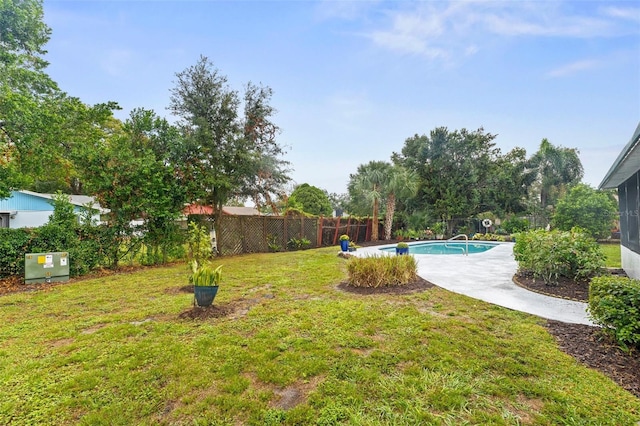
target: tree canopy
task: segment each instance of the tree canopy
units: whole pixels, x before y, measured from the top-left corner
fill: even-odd
[[[330,201],[326,192],[317,187],[304,183],[295,188],[289,197],[288,202],[288,207],[296,208],[310,214],[318,216],[328,216],[332,214],[332,206]]]
[[[561,230],[568,231],[575,227],[581,228],[588,232],[593,238],[604,238],[610,235],[618,209],[615,201],[610,193],[594,189],[587,185],[583,184],[578,184],[571,189],[566,195],[559,199],[554,213],[552,222],[555,227]]]
[[[240,196],[249,196],[255,199],[262,197],[269,203],[272,194],[277,194],[289,179],[286,174],[288,163],[278,158],[284,151],[276,141],[279,128],[271,121],[275,111],[270,104],[272,93],[270,88],[247,84],[244,99],[244,116],[240,115],[241,102],[239,93],[229,87],[226,76],[222,75],[206,57],[201,56],[197,63],[176,74],[175,86],[171,91],[170,110],[181,119],[180,125],[185,133],[185,153],[183,174],[189,200],[211,205],[218,217],[222,214],[222,208],[227,200]]]
[[[416,173],[418,180],[417,198],[414,209],[430,211],[435,218],[447,220],[472,217],[480,213],[498,208],[510,212],[523,210],[522,201],[525,197],[529,178],[522,174],[525,164],[524,151],[516,148],[504,157],[494,143],[495,135],[485,132],[482,128],[475,131],[461,130],[451,131],[444,127],[440,127],[431,131],[429,135],[416,135],[407,139],[400,153],[394,153],[392,159],[397,163]]]

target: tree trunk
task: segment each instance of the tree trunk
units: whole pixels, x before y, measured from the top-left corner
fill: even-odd
[[[372,234],[371,239],[373,241],[378,241],[378,221],[379,221],[378,217],[378,213],[379,207],[378,208],[379,200],[376,198],[374,199],[373,212]]]
[[[390,240],[391,238],[392,227],[393,223],[393,219],[395,211],[395,194],[392,193],[388,196],[386,209],[385,226],[385,240]]]

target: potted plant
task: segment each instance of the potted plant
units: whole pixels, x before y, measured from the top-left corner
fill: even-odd
[[[403,242],[399,242],[396,247],[396,254],[399,255],[404,255],[408,254],[409,249],[409,245],[407,243]]]
[[[348,251],[349,247],[349,241],[350,239],[348,235],[344,234],[343,233],[340,237],[340,241],[341,251],[346,252]]]
[[[209,264],[199,265],[197,261],[193,261],[191,265],[192,269],[192,274],[190,279],[194,286],[194,294],[195,302],[198,306],[205,307],[211,305],[217,293],[222,276],[222,264],[215,268]]]
[[[445,227],[445,223],[443,222],[436,222],[431,228],[433,232],[436,236],[436,239],[443,239],[444,237]]]
[[[357,247],[355,243],[351,241],[350,243],[349,241],[348,250],[349,252],[353,252],[356,251]]]

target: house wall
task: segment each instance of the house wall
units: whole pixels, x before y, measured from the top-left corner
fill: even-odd
[[[640,254],[637,253],[627,248],[628,247],[621,246],[621,256],[622,266],[628,276],[635,279],[640,279]]]
[[[3,222],[8,217],[8,228],[39,227],[47,223],[54,209],[49,199],[44,198],[24,193],[18,191],[14,191],[9,199],[0,199],[0,213],[3,213],[3,221],[0,226],[7,225]],[[74,213],[79,214],[83,209],[78,206],[74,206]],[[100,217],[98,213],[92,217],[96,222],[100,222]]]
[[[620,214],[621,248],[621,259],[622,267],[630,278],[640,279],[640,170],[618,187]]]
[[[20,211],[15,214],[14,218],[10,219],[9,224],[9,228],[21,228],[25,227],[30,228],[35,227],[39,227],[47,223],[49,219],[49,216],[53,213],[52,209],[51,211]]]
[[[620,218],[621,244],[625,247],[639,255],[640,255],[640,170],[633,175],[618,187]]]

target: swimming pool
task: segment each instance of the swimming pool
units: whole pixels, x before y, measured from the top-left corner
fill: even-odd
[[[409,254],[421,254],[444,255],[456,255],[464,254],[467,247],[467,243],[463,241],[435,241],[433,242],[411,243],[409,245]],[[468,254],[473,254],[485,252],[498,245],[498,243],[485,242],[469,241],[468,246]],[[395,252],[395,247],[388,247],[384,248],[379,249],[386,252]]]

